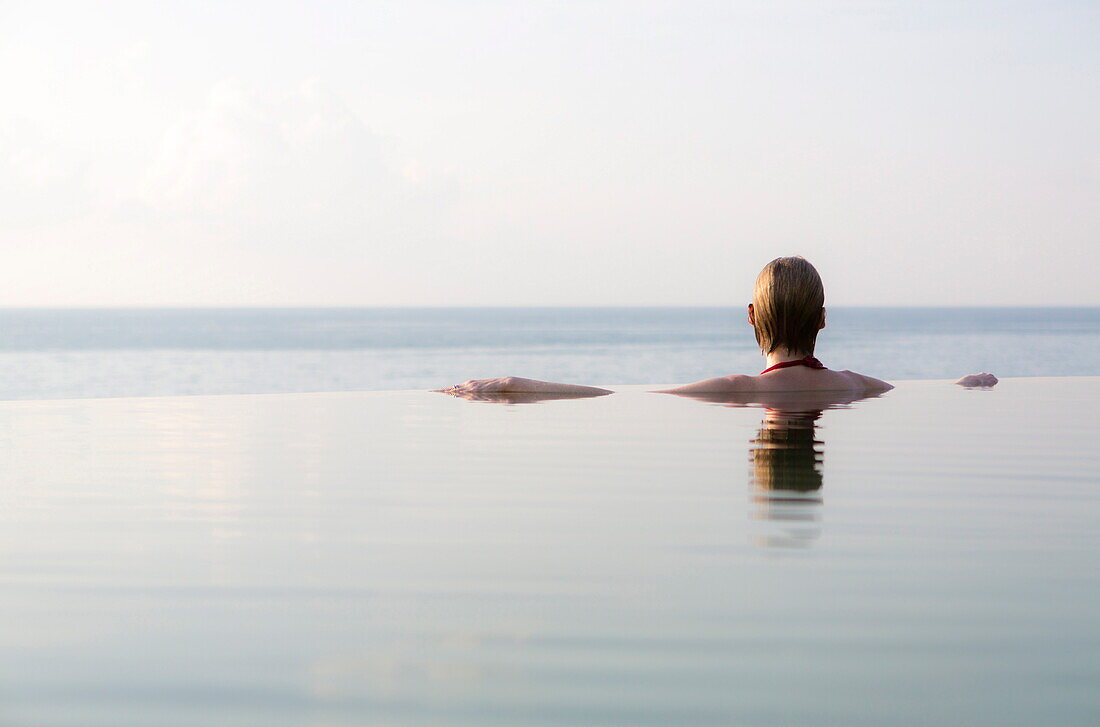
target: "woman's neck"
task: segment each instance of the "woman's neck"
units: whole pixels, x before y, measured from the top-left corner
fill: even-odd
[[[782,347],[766,355],[766,366],[770,367],[783,362],[790,361],[800,360],[804,358],[808,355],[813,356],[812,351],[808,354],[804,352],[794,352]]]

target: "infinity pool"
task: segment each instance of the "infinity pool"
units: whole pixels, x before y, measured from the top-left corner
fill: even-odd
[[[628,387],[609,397],[531,403],[470,402],[423,391],[0,403],[0,725],[914,725],[1094,725],[1100,723],[1100,378],[1004,380],[995,390],[964,390],[944,382],[906,382],[880,398],[855,401],[700,402]]]

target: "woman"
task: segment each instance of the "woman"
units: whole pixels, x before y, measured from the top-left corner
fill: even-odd
[[[892,385],[884,381],[847,370],[830,370],[813,356],[818,332],[826,326],[823,285],[817,270],[801,256],[778,258],[768,263],[757,277],[752,302],[748,306],[748,322],[753,327],[761,352],[766,358],[766,368],[758,375],[732,375],[708,379],[666,390],[661,393],[683,394],[806,391],[835,391],[868,395],[893,389]],[[473,380],[439,391],[460,396],[503,393],[573,396],[593,396],[613,393],[606,389],[512,377]],[[967,376],[955,383],[966,386],[991,386],[997,383],[996,377],[986,373]]]

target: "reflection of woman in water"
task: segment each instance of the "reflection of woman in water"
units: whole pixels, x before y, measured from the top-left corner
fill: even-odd
[[[665,393],[684,394],[720,393],[727,394],[796,391],[822,391],[872,394],[893,388],[888,382],[846,370],[830,370],[814,357],[817,334],[826,324],[824,288],[817,270],[803,257],[782,257],[771,261],[757,277],[752,302],[748,306],[748,319],[766,362],[766,367],[759,375],[731,375],[707,379],[675,388]],[[551,382],[509,376],[490,379],[471,380],[439,391],[464,398],[484,399],[486,394],[532,394],[537,396],[586,397],[610,394],[610,390],[595,387]],[[997,382],[990,374],[975,374],[956,382],[965,385],[991,386]]]
[[[765,411],[757,435],[750,442],[749,452],[751,493],[749,518],[757,524],[750,542],[765,547],[805,547],[820,535],[821,492],[823,485],[824,443],[817,438],[819,421],[826,410],[850,408],[856,401],[878,398],[880,394],[860,394],[849,392],[763,392],[750,394],[685,394],[687,397],[735,408],[760,408]]]
[[[749,452],[751,493],[749,518],[757,524],[750,542],[765,547],[805,547],[820,536],[821,491],[823,483],[824,443],[817,438],[819,421],[826,410],[850,408],[857,401],[880,397],[880,393],[868,394],[845,392],[762,392],[749,394],[683,394],[686,397],[734,408],[759,408],[765,410],[756,438],[750,440]]]
[[[751,483],[752,489],[749,517],[755,523],[750,540],[754,545],[771,548],[791,548],[806,547],[820,536],[820,512],[822,501],[819,493],[823,484],[823,442],[816,439],[816,422],[822,414],[822,410],[793,411],[767,408],[756,438],[750,442]]]
[[[786,412],[768,409],[757,436],[751,443],[750,454],[753,484],[759,492],[789,493],[809,493],[818,491],[822,486],[823,443],[815,438],[816,430],[815,422],[821,415],[821,411],[795,412]]]

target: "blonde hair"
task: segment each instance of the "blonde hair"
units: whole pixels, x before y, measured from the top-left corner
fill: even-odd
[[[757,277],[753,294],[754,324],[756,338],[763,354],[768,354],[781,347],[796,353],[813,354],[817,334],[821,326],[821,316],[824,304],[824,291],[821,279],[816,269],[801,256],[777,258],[766,265]]]

